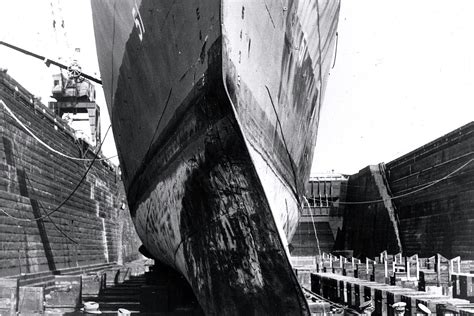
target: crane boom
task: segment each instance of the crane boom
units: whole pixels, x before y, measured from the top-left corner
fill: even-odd
[[[2,45],[9,48],[17,51],[27,55],[41,60],[49,67],[51,64],[63,69],[67,70],[69,67],[59,62],[52,60],[49,59],[45,57],[27,50],[11,44],[7,43],[3,41],[0,41],[0,45]],[[101,80],[89,75],[85,73],[81,73],[81,76],[94,82],[102,85],[102,81]]]

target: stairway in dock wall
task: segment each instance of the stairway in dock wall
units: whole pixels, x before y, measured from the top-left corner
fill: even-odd
[[[314,222],[314,228],[312,222],[299,222],[296,232],[291,242],[291,256],[314,256],[320,253],[319,251],[328,253],[332,251],[335,241],[329,222]],[[315,229],[316,230],[317,240],[315,236]],[[319,243],[319,250],[318,247],[318,241]]]
[[[381,252],[387,249],[390,253],[398,253],[400,243],[397,237],[396,225],[393,221],[394,215],[394,208],[390,201],[385,201],[389,196],[389,192],[385,186],[383,178],[380,172],[379,166],[367,166],[356,174],[349,177],[346,201],[349,204],[345,206],[343,225],[340,240],[338,237],[338,249],[342,250],[346,249],[353,250],[355,257],[374,257]],[[368,201],[377,201],[372,203]]]
[[[385,172],[384,164],[380,164],[376,166],[374,165],[369,167],[371,172],[374,179],[375,184],[378,190],[384,205],[389,219],[393,226],[393,232],[395,237],[399,252],[402,252],[402,247],[396,215],[396,211],[394,203],[392,201],[392,197],[389,190],[386,179]]]

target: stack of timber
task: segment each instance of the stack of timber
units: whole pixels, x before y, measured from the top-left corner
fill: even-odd
[[[40,277],[48,278],[61,269],[133,260],[138,257],[137,249],[140,244],[137,237],[127,208],[118,170],[105,160],[97,159],[88,172],[87,171],[96,150],[86,143],[76,138],[72,129],[49,109],[36,100],[33,95],[3,71],[0,71],[0,123],[0,277],[36,273],[45,273]],[[59,155],[44,146],[23,128],[7,110],[7,107],[33,134],[52,148],[68,156],[89,159],[82,161],[72,160]]]
[[[29,284],[29,278],[35,279],[35,275],[24,275],[18,278],[13,277],[0,279],[0,315],[82,315],[86,305],[91,303],[98,304],[98,311],[103,314],[117,315],[119,309],[123,313],[144,313],[154,315],[204,315],[191,289],[187,283],[180,275],[166,267],[154,265],[152,260],[138,260],[122,265],[92,265],[78,269],[62,269],[50,279],[44,279],[41,283]]]
[[[40,314],[61,308],[64,311],[71,311],[77,308],[81,305],[81,292],[84,293],[88,291],[86,276],[92,274],[99,275],[108,269],[117,265],[112,264],[95,264],[74,268],[67,268],[56,270],[54,275],[50,272],[42,272],[6,277],[0,279],[0,314],[5,315],[28,314]]]
[[[306,267],[301,264],[295,268],[301,286],[335,303],[358,310],[362,304],[371,301],[375,309],[373,315],[394,315],[392,305],[398,302],[404,302],[406,315],[424,315],[425,313],[420,309],[419,304],[426,306],[433,314],[446,315],[474,315],[474,266],[472,260],[462,260],[458,257],[450,260],[438,254],[428,258],[420,258],[416,254],[408,257],[401,254],[390,255],[385,251],[375,258],[362,260],[327,254],[305,259]]]

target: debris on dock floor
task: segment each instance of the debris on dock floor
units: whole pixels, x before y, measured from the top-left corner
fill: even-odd
[[[152,260],[139,260],[124,265],[108,264],[100,264],[60,270],[56,274],[46,273],[25,274],[20,276],[0,279],[0,315],[35,314],[42,314],[54,316],[61,315],[108,314],[119,315],[141,314],[150,315],[203,315],[202,311],[186,281],[179,274],[164,266],[154,264]]]

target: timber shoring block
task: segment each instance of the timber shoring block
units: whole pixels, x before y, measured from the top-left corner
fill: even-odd
[[[45,307],[53,309],[58,308],[68,308],[75,309],[81,306],[81,296],[82,280],[81,275],[69,276],[56,275],[54,288],[45,299]]]
[[[466,299],[470,301],[470,302],[474,302],[474,274],[458,273],[453,273],[451,276],[453,287],[453,297],[457,298]]]
[[[44,289],[45,288],[41,287],[19,286],[18,305],[18,313],[21,315],[39,315],[43,313],[44,309]]]
[[[1,278],[0,281],[0,315],[16,315],[17,307],[18,287],[19,287],[17,279]]]
[[[91,297],[98,296],[100,293],[105,287],[105,274],[103,273],[93,273],[82,275],[82,294],[81,292],[82,297]]]

